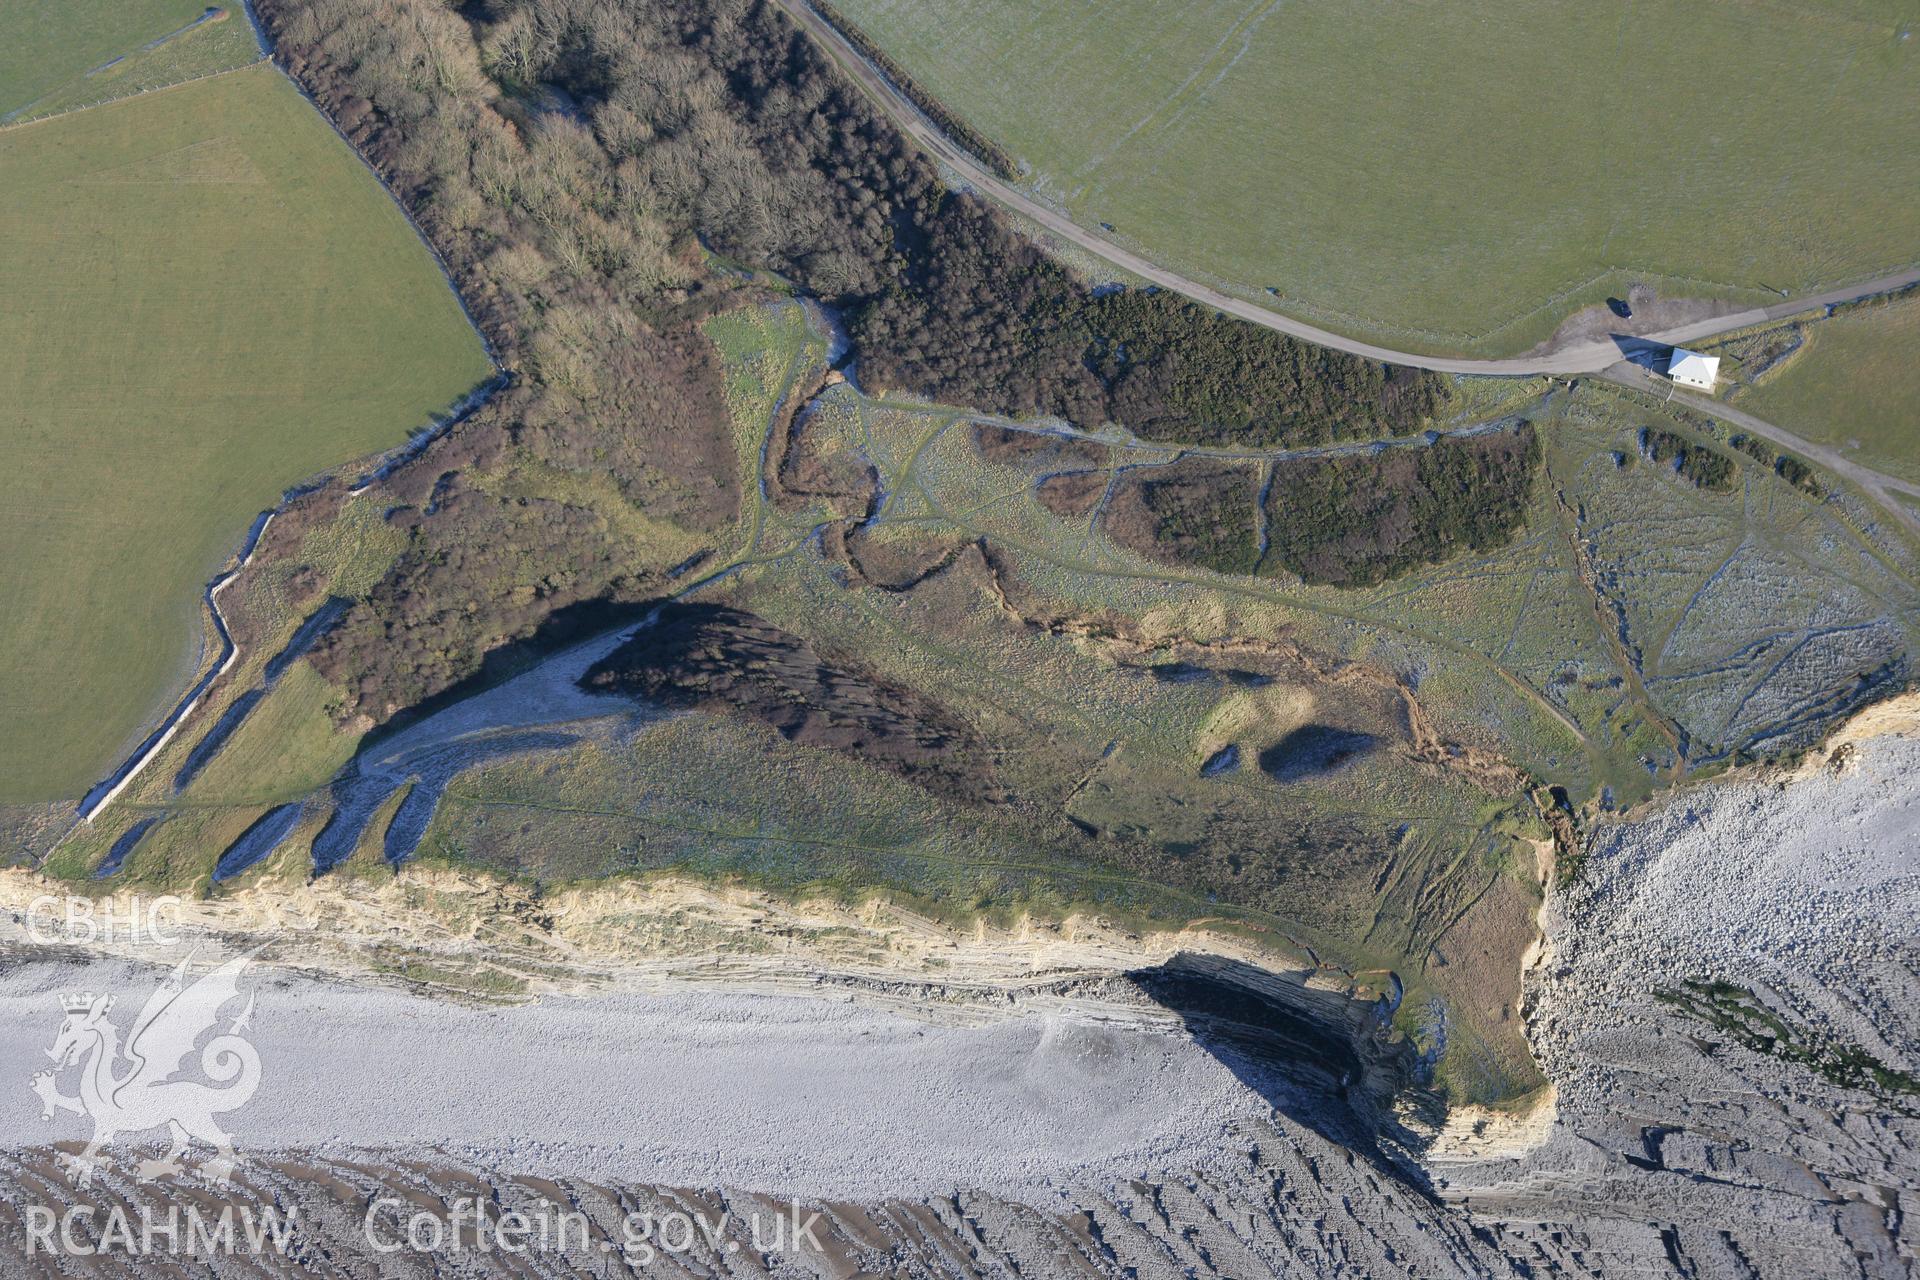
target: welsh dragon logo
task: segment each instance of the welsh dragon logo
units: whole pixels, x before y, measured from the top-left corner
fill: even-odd
[[[100,1150],[117,1138],[166,1127],[173,1143],[164,1158],[139,1162],[138,1175],[144,1181],[181,1172],[180,1158],[194,1139],[215,1149],[215,1156],[201,1163],[201,1173],[221,1185],[232,1175],[235,1155],[231,1139],[215,1117],[246,1105],[257,1089],[262,1075],[258,1053],[243,1036],[253,1012],[253,996],[223,1034],[213,1035],[198,1052],[199,1070],[212,1084],[177,1076],[203,1036],[216,1029],[221,1009],[239,995],[238,978],[253,956],[238,956],[189,985],[187,958],[149,997],[122,1044],[120,1028],[109,1018],[114,997],[85,993],[61,997],[64,1020],[47,1054],[57,1065],[32,1077],[32,1088],[42,1101],[42,1120],[51,1120],[57,1109],[91,1117],[95,1130],[83,1153],[62,1157],[77,1187],[88,1187],[100,1163]],[[75,1066],[79,1071],[79,1095],[73,1098],[59,1092],[57,1076]]]

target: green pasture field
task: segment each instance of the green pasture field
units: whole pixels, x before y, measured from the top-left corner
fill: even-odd
[[[1805,346],[1738,398],[1739,407],[1811,439],[1839,448],[1863,465],[1913,481],[1920,481],[1920,297],[1885,306],[1856,308],[1808,326]]]
[[[225,16],[182,32],[209,8],[207,0],[0,0],[0,123],[98,102],[258,60],[262,54],[249,22],[234,0],[219,5]]]
[[[11,481],[0,505],[0,584],[10,605],[0,633],[0,801],[73,799],[106,772],[191,676],[202,639],[201,591],[253,518],[293,483],[346,460],[395,445],[490,374],[486,354],[429,254],[369,172],[278,71],[262,66],[0,132],[0,298],[0,347],[0,463]]]
[[[1864,278],[1912,262],[1920,239],[1920,150],[1902,142],[1920,133],[1920,48],[1911,7],[1896,0],[1854,0],[1505,4],[1484,0],[1418,6],[1381,0],[1203,0],[1175,5],[1127,0],[838,0],[837,9],[889,52],[927,90],[1030,167],[1028,186],[1089,228],[1110,222],[1114,238],[1192,276],[1321,324],[1410,350],[1516,354],[1547,338],[1568,313],[1642,281],[1663,296],[1715,296],[1753,302]]]

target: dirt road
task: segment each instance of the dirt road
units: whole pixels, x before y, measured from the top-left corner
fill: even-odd
[[[1622,347],[1613,340],[1574,343],[1547,353],[1501,359],[1441,357],[1397,351],[1325,330],[1187,279],[1084,228],[991,173],[900,92],[885,75],[804,0],[775,0],[876,102],[897,127],[977,190],[1066,240],[1154,284],[1241,319],[1301,339],[1371,359],[1449,373],[1493,375],[1571,375],[1597,373],[1622,360]],[[1908,269],[1837,289],[1627,339],[1629,346],[1684,344],[1814,308],[1859,298],[1920,282],[1920,269]]]
[[[1811,460],[1853,483],[1893,516],[1909,531],[1920,535],[1920,516],[1896,494],[1920,500],[1920,485],[1861,466],[1832,447],[1812,442],[1790,431],[1715,400],[1674,391],[1670,394],[1673,402],[1717,418]],[[1622,362],[1601,372],[1601,378],[1620,385],[1659,394],[1668,393],[1671,384],[1635,364]]]
[[[1313,326],[1186,278],[1093,233],[994,175],[951,139],[806,0],[775,0],[876,102],[897,127],[979,191],[1046,228],[1050,232],[1146,280],[1238,318],[1304,340],[1371,359],[1448,373],[1511,376],[1600,374],[1621,385],[1664,391],[1666,385],[1629,361],[1652,350],[1699,341],[1758,324],[1920,283],[1920,268],[1912,268],[1816,294],[1723,315],[1652,333],[1573,343],[1544,353],[1501,359],[1438,357],[1393,350]],[[1681,394],[1680,401],[1808,457],[1855,483],[1910,531],[1920,535],[1920,516],[1893,496],[1896,492],[1920,498],[1920,486],[1867,469],[1832,449],[1715,402]]]

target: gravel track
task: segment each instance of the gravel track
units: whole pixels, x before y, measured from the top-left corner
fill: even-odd
[[[1619,362],[1626,350],[1684,344],[1813,309],[1893,290],[1920,281],[1920,268],[1912,268],[1794,300],[1725,314],[1658,332],[1612,340],[1577,342],[1540,353],[1504,359],[1441,357],[1398,351],[1322,329],[1186,278],[1089,231],[995,175],[946,134],[806,0],[775,0],[779,7],[867,92],[886,116],[914,142],[962,178],[966,185],[1013,209],[1071,243],[1154,284],[1241,319],[1323,346],[1379,361],[1453,373],[1504,375],[1596,373]]]

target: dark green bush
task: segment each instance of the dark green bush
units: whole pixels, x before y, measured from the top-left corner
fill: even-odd
[[[1397,448],[1276,463],[1266,500],[1269,546],[1262,570],[1284,568],[1311,583],[1351,586],[1370,585],[1468,550],[1486,550],[1506,542],[1524,522],[1540,460],[1540,445],[1529,423],[1510,431],[1441,438],[1428,447]]]
[[[1731,490],[1737,471],[1737,465],[1724,454],[1672,432],[1650,428],[1642,430],[1642,446],[1653,461],[1661,463],[1674,462],[1679,473],[1696,487],[1719,491]]]

